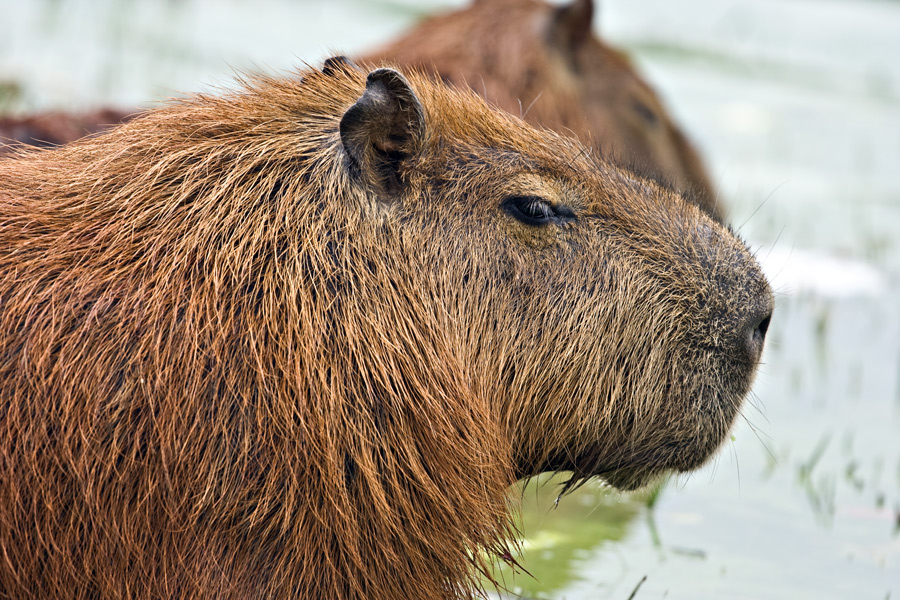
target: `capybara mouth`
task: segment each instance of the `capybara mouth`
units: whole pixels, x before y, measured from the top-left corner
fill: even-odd
[[[713,456],[727,437],[727,428],[722,435],[699,435],[694,438],[673,442],[660,443],[656,446],[643,446],[638,450],[621,449],[617,457],[609,447],[599,445],[574,456],[566,453],[553,457],[540,472],[568,471],[571,475],[563,487],[563,493],[578,486],[589,479],[596,478],[619,490],[630,491],[642,488],[669,473],[685,473],[698,469]],[[708,422],[712,428],[720,422],[720,418]],[[523,473],[523,479],[536,473]],[[738,415],[740,411],[734,411],[732,419]]]

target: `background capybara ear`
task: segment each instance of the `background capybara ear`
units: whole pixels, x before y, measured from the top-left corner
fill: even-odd
[[[358,65],[346,56],[338,55],[326,59],[323,64],[322,73],[328,76],[332,76],[341,71],[361,71]]]
[[[421,147],[425,126],[424,111],[421,104],[405,78],[394,69],[380,68],[368,74],[365,91],[358,101],[345,112],[340,122],[340,135],[345,150],[366,179],[381,192],[390,196],[396,195],[402,190],[403,184],[401,173],[404,161],[418,154]]]
[[[572,0],[572,2],[558,7],[554,10],[551,25],[551,38],[561,49],[574,50],[581,46],[591,36],[594,8],[592,0]]]

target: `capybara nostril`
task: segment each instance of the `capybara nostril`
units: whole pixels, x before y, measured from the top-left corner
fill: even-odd
[[[761,344],[763,343],[771,320],[771,310],[762,320],[759,324],[754,330],[753,335],[755,340],[757,340]]]
[[[742,337],[746,341],[748,353],[753,362],[759,361],[764,345],[766,334],[770,324],[773,310],[769,304],[762,309],[754,312],[747,321],[747,326]]]

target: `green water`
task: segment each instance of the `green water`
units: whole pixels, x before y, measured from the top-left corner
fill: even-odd
[[[553,481],[512,491],[523,502],[523,554],[516,560],[530,575],[504,567],[501,573],[508,589],[531,598],[580,599],[797,599],[900,599],[900,235],[900,2],[855,0],[653,0],[604,0],[594,25],[630,52],[701,150],[727,204],[736,230],[755,248],[777,291],[777,307],[757,383],[733,437],[706,469],[668,482],[659,492],[626,496],[589,485],[555,503],[558,485]],[[391,37],[436,3],[275,0],[102,0],[0,0],[0,110],[88,107],[102,102],[135,107],[179,93],[228,84],[233,69],[278,70],[340,52],[359,52]]]

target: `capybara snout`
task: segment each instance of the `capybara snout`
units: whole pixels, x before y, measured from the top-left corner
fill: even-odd
[[[142,115],[104,135],[51,150],[23,151],[0,161],[0,595],[19,599],[284,598],[470,598],[476,596],[494,556],[508,556],[512,536],[507,488],[518,478],[550,470],[571,470],[573,483],[595,475],[621,488],[635,488],[664,472],[701,465],[726,437],[752,381],[771,305],[771,292],[750,252],[731,232],[675,193],[594,157],[576,142],[494,110],[474,95],[389,69],[360,72],[347,61],[334,59],[289,79],[259,78],[231,95],[193,97]]]
[[[516,374],[509,395],[498,393],[514,448],[519,476],[532,475],[545,470],[572,470],[575,480],[597,474],[621,488],[637,488],[655,474],[667,470],[687,471],[699,467],[720,445],[738,412],[755,373],[772,309],[772,293],[755,260],[741,241],[687,202],[656,186],[580,156],[544,157],[544,164],[556,164],[556,173],[567,173],[565,185],[532,184],[533,194],[520,193],[530,207],[536,203],[532,196],[544,196],[549,208],[527,208],[528,216],[511,221],[507,234],[516,241],[511,253],[526,252],[527,258],[503,261],[520,267],[506,277],[533,282],[515,301],[527,309],[506,327],[521,336],[510,348],[525,355],[497,365]],[[554,408],[552,426],[546,419],[551,397]],[[561,427],[566,433],[546,434],[551,427]],[[537,213],[544,224],[530,223]]]

